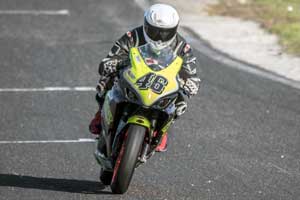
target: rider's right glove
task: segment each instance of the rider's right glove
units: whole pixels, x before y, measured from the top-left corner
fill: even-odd
[[[100,79],[96,87],[98,97],[102,98],[105,93],[106,93],[107,89],[109,89],[108,85],[112,85],[110,84],[112,83],[111,80],[112,80],[116,77],[116,73],[121,69],[124,67],[128,66],[130,63],[130,61],[128,55],[123,55],[125,56],[116,56],[113,58],[104,58],[100,64],[100,71],[99,71],[101,75]]]
[[[124,56],[116,56],[113,58],[107,58],[103,59],[100,65],[102,65],[101,68],[101,74],[105,76],[111,76],[120,69],[124,67],[129,65],[130,63],[128,55]]]

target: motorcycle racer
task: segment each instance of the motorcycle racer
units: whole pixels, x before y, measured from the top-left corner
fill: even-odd
[[[106,58],[103,59],[99,65],[99,70],[100,78],[96,88],[97,90],[96,99],[100,108],[91,122],[89,128],[91,133],[98,135],[101,133],[101,109],[106,91],[110,90],[120,69],[129,65],[130,64],[129,57],[129,52],[131,47],[137,47],[149,43],[153,51],[159,54],[160,50],[168,46],[172,48],[175,53],[183,59],[183,64],[179,73],[179,77],[180,87],[184,95],[179,97],[176,102],[176,119],[185,112],[187,105],[184,99],[185,95],[189,98],[197,93],[200,86],[200,80],[197,75],[196,69],[197,67],[196,62],[196,58],[193,54],[191,47],[179,33],[176,32],[179,24],[179,16],[176,10],[171,6],[164,4],[154,4],[144,13],[144,22],[143,26],[138,27],[124,34],[120,39],[116,41]],[[165,134],[156,150],[159,151],[165,151],[167,146],[167,134]]]

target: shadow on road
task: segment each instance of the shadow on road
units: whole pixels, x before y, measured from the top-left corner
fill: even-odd
[[[105,187],[104,185],[99,182],[82,180],[63,179],[51,178],[45,178],[26,176],[7,174],[0,174],[0,186],[27,188],[46,190],[58,191],[74,193],[95,194],[112,194],[111,192],[103,191],[102,191]]]

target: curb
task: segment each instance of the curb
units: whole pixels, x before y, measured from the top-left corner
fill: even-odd
[[[300,82],[289,79],[285,77],[279,75],[273,72],[263,69],[258,66],[254,65],[238,59],[234,58],[227,54],[211,46],[211,44],[207,41],[202,38],[189,27],[187,26],[182,25],[181,28],[185,37],[193,46],[196,49],[202,54],[214,60],[222,63],[229,67],[244,71],[273,81],[278,82],[296,89],[300,89]]]

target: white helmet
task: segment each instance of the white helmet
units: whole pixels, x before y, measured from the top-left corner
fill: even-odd
[[[177,12],[172,6],[164,4],[157,4],[153,5],[145,12],[144,17],[144,24],[143,29],[144,35],[146,42],[148,42],[154,50],[160,50],[168,46],[172,43],[176,36],[178,24],[179,24],[179,16]]]

